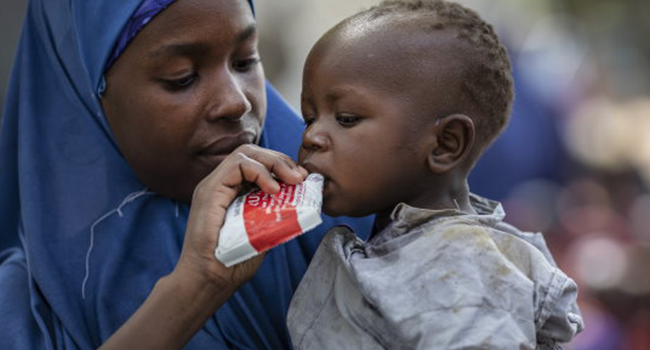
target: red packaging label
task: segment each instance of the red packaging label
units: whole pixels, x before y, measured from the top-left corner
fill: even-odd
[[[260,190],[254,191],[236,198],[234,202],[228,207],[224,224],[220,231],[219,242],[214,254],[225,266],[231,266],[272,248],[314,228],[322,222],[320,215],[320,209],[322,205],[322,191],[324,180],[323,176],[319,174],[310,174],[302,183],[295,185],[280,184],[280,191],[272,196]]]
[[[244,204],[243,214],[245,228],[251,245],[258,251],[264,251],[271,248],[277,244],[283,237],[296,235],[302,231],[299,223],[295,205],[293,204],[296,193],[296,186],[291,186],[281,183],[281,187],[280,192],[272,196],[260,191],[255,192],[248,195]]]

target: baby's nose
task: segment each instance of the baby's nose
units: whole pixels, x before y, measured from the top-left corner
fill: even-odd
[[[312,124],[304,131],[302,141],[302,147],[304,150],[313,152],[326,150],[329,146],[330,141],[325,132],[316,127],[316,125]]]

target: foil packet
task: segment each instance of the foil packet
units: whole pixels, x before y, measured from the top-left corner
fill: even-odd
[[[280,191],[273,195],[267,194],[258,189],[236,198],[234,202],[228,208],[224,224],[220,231],[218,246],[215,252],[216,258],[228,267],[251,258],[278,245],[290,240],[322,223],[321,215],[323,183],[324,179],[322,175],[313,173],[309,175],[302,183],[295,185],[280,184]]]

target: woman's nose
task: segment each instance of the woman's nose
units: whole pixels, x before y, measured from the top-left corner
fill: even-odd
[[[243,88],[244,84],[240,82],[229,72],[224,72],[221,79],[217,79],[212,85],[214,90],[211,96],[208,118],[211,121],[217,121],[223,119],[235,121],[240,119],[252,110],[252,106]]]

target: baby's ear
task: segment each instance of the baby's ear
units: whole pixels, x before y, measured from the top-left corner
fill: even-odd
[[[444,173],[451,170],[468,158],[472,149],[475,139],[475,128],[472,119],[465,115],[461,114],[454,114],[437,119],[433,128],[436,143],[435,141],[428,158],[428,163],[431,170],[436,173]]]

